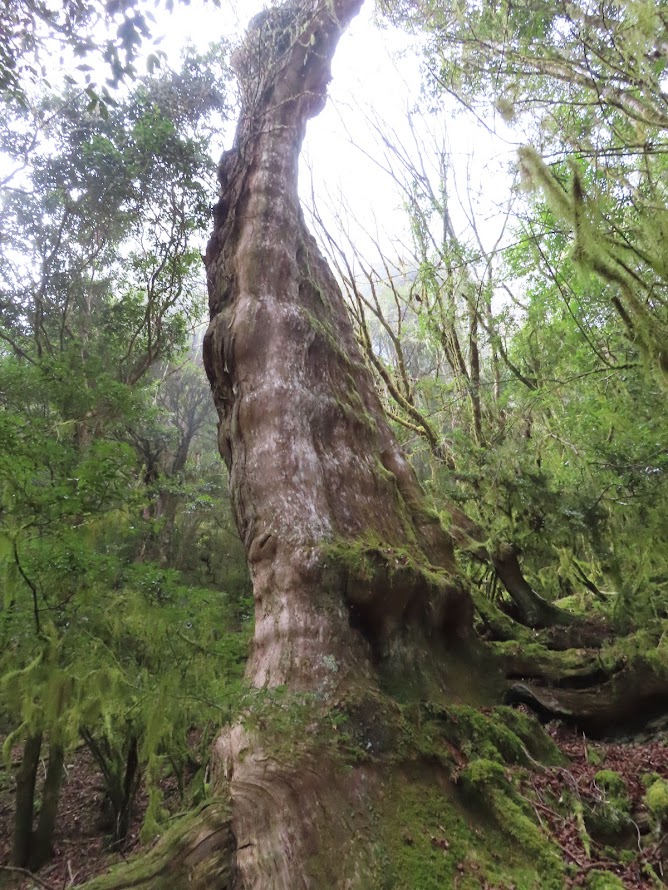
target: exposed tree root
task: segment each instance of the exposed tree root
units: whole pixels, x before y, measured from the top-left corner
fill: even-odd
[[[581,688],[608,681],[615,670],[615,666],[605,668],[601,663],[599,651],[595,649],[572,649],[561,651],[552,651],[536,643],[525,644],[515,641],[510,642],[491,644],[490,648],[501,661],[503,672],[508,679],[515,680],[534,681],[539,684],[567,688]]]
[[[587,619],[574,615],[570,624],[566,625],[558,624],[551,627],[531,629],[504,612],[494,603],[482,595],[473,591],[476,612],[481,622],[481,635],[487,640],[497,642],[511,642],[520,643],[524,646],[542,645],[548,651],[564,651],[574,649],[597,649],[609,638],[610,630],[604,619],[598,616]]]
[[[625,734],[641,728],[657,716],[668,712],[668,678],[659,674],[644,661],[624,668],[604,683],[579,689],[550,688],[526,683],[514,683],[506,694],[506,703],[523,703],[533,709],[543,720],[560,719],[575,725],[592,737],[606,737]]]
[[[236,845],[232,831],[229,809],[217,801],[205,805],[195,812],[185,817],[172,827],[150,852],[125,865],[120,866],[109,874],[86,884],[87,890],[123,890],[142,887],[151,890],[209,890],[214,887],[218,890],[231,890],[234,878],[234,854]]]

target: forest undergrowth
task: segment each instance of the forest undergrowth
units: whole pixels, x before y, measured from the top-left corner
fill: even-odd
[[[660,888],[668,882],[668,727],[654,726],[633,737],[615,740],[594,740],[557,720],[544,728],[563,756],[563,764],[547,766],[534,761],[527,766],[503,764],[507,777],[546,839],[560,850],[564,868],[564,887],[584,887],[593,890]],[[20,890],[60,890],[77,886],[151,847],[139,837],[149,798],[143,788],[139,791],[127,840],[119,853],[109,849],[108,827],[105,823],[104,788],[88,749],[82,746],[71,752],[62,789],[53,859],[38,875],[4,870],[5,884]],[[491,853],[499,862],[500,882],[490,882],[474,855],[459,856],[462,846],[450,840],[441,825],[437,831],[427,821],[415,826],[439,855],[456,857],[454,887],[507,888],[529,886],[516,881],[510,855],[506,865],[503,850]],[[8,861],[13,820],[13,781],[4,769],[0,783],[0,863]],[[202,733],[194,730],[188,738],[192,757],[184,790],[186,800],[202,793]],[[165,775],[159,782],[167,827],[187,806],[174,775]],[[490,844],[484,823],[472,808],[467,815],[468,828],[477,843]],[[454,776],[470,762],[464,753],[457,752]],[[14,766],[20,762],[21,749],[13,751]],[[416,837],[405,837],[403,843],[416,843]]]

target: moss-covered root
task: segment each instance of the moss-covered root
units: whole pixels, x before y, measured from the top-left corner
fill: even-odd
[[[491,815],[500,829],[539,864],[543,875],[543,888],[559,888],[563,886],[563,863],[558,851],[527,813],[522,801],[517,795],[506,775],[504,767],[496,761],[481,758],[473,761],[462,771],[459,782],[464,794],[471,802],[480,806],[483,812]]]
[[[203,890],[214,887],[220,890],[230,890],[233,884],[235,839],[232,832],[229,811],[219,803],[208,803],[179,820],[149,852],[139,856],[128,864],[120,865],[110,873],[86,884],[86,890],[121,890],[138,887],[154,890]]]

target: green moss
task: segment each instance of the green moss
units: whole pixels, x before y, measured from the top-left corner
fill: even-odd
[[[594,766],[600,765],[604,760],[604,755],[600,751],[593,747],[589,746],[587,747],[586,758],[588,763]]]
[[[348,600],[361,609],[368,605],[372,607],[382,598],[391,614],[393,607],[398,613],[408,603],[424,602],[425,608],[429,602],[438,600],[452,581],[445,571],[432,565],[426,561],[415,538],[415,532],[412,522],[408,518],[405,525],[407,546],[402,547],[393,546],[371,534],[349,539],[336,539],[327,543],[322,549],[325,568],[339,578],[345,586]]]
[[[355,832],[332,843],[330,828],[322,826],[322,847],[309,866],[315,886],[339,886],[345,883],[356,890],[441,889],[447,887],[478,889],[481,885],[529,890],[560,890],[565,885],[562,857],[534,821],[534,812],[524,803],[514,789],[506,763],[518,763],[533,767],[532,758],[543,751],[538,723],[505,707],[485,712],[466,706],[443,706],[422,702],[400,705],[383,695],[349,696],[340,706],[341,722],[336,726],[343,769],[370,771],[379,777],[379,794],[372,804],[352,808],[350,820]],[[461,771],[461,753],[465,748],[473,760]],[[476,756],[475,751],[487,751],[492,756]],[[457,776],[457,785],[448,780],[449,776]]]
[[[657,779],[661,778],[659,774],[655,772],[651,772],[642,775],[641,780],[642,784],[646,789],[648,788],[657,781]]]
[[[327,346],[345,366],[349,366],[351,363],[350,355],[343,349],[339,338],[335,336],[329,324],[323,323],[313,312],[303,309],[304,314],[307,319],[312,331],[322,339],[327,345]]]
[[[535,718],[505,706],[484,710],[464,705],[452,705],[444,707],[428,701],[403,705],[404,730],[400,752],[406,758],[416,751],[425,756],[439,759],[441,763],[453,766],[461,760],[461,755],[469,759],[485,759],[501,764],[517,764],[532,768],[538,763],[562,765],[564,758]]]
[[[660,834],[664,826],[668,821],[668,781],[658,777],[648,788],[644,798],[644,802],[650,813],[656,834]]]
[[[499,829],[539,863],[543,877],[543,887],[561,887],[563,878],[563,863],[557,850],[525,810],[523,803],[516,795],[503,767],[497,762],[484,759],[478,759],[471,762],[460,774],[460,783],[465,797],[491,815]]]
[[[543,729],[541,725],[533,715],[528,715],[511,707],[499,706],[493,709],[492,714],[494,719],[501,722],[523,742],[531,757],[543,764],[550,765],[561,765],[567,760],[552,739]]]
[[[617,802],[624,806],[628,806],[628,798],[626,782],[620,774],[613,770],[601,770],[594,775],[594,782],[599,788],[604,791],[609,799]]]
[[[392,781],[376,814],[374,857],[374,868],[367,885],[370,890],[413,890],[439,890],[456,886],[462,890],[478,890],[479,886],[514,887],[518,890],[561,890],[563,883],[561,869],[545,868],[545,863],[527,854],[522,813],[514,814],[513,825],[518,830],[515,837],[462,805],[450,784],[445,782],[439,786],[432,771],[428,774],[414,773]],[[477,780],[488,780],[492,784],[503,781],[503,768],[494,761],[473,768]],[[545,850],[546,842],[541,835],[541,850]]]
[[[583,598],[580,594],[574,594],[562,597],[554,601],[554,605],[564,610],[570,611],[576,614],[583,614],[585,606]]]
[[[652,626],[628,635],[618,635],[601,649],[601,661],[604,667],[613,669],[624,663],[629,669],[644,671],[664,677],[668,677],[668,620],[658,621]]]
[[[592,803],[587,804],[585,811],[585,823],[588,831],[597,841],[614,843],[621,842],[632,826],[630,814],[630,802],[625,781],[617,772],[610,770],[602,770],[595,775],[594,781],[599,793],[599,799]]]
[[[525,632],[517,639],[491,643],[490,647],[495,654],[516,673],[520,673],[526,677],[536,676],[544,680],[562,680],[567,677],[586,676],[600,667],[598,655],[582,649],[568,649],[561,651],[552,650],[534,640],[527,639]]]
[[[466,706],[451,706],[446,709],[448,721],[445,727],[446,738],[469,757],[480,757],[501,762],[531,765],[532,758],[540,759],[545,752],[550,762],[559,762],[560,756],[554,746],[547,738],[541,739],[544,734],[536,722],[506,707],[496,707],[488,715],[477,709]]]
[[[460,779],[463,787],[477,794],[490,786],[510,791],[510,787],[505,770],[498,762],[480,758],[471,762],[461,774]]]
[[[586,883],[587,890],[624,890],[624,885],[620,878],[609,872],[596,869],[589,872]]]

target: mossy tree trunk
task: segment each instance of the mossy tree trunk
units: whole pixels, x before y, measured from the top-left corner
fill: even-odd
[[[344,701],[370,701],[379,691],[379,672],[412,677],[425,688],[442,687],[439,656],[469,633],[472,611],[471,598],[458,582],[452,541],[428,505],[411,468],[386,421],[373,381],[356,341],[338,285],[305,224],[298,199],[298,161],[307,121],[324,107],[332,57],[340,35],[362,5],[362,0],[308,0],[268,11],[255,18],[235,59],[244,102],[234,144],[220,161],[220,199],[215,209],[216,225],[206,253],[211,319],[204,346],[204,360],[219,417],[219,448],[228,466],[235,516],[253,580],[256,625],[246,678],[257,688],[282,686],[290,694],[311,696],[319,715],[341,708]],[[311,887],[306,860],[320,842],[317,825],[326,814],[331,838],[344,836],[344,812],[355,782],[340,775],[326,757],[304,751],[299,766],[272,755],[270,731],[239,725],[220,737],[214,751],[216,775],[229,781],[238,887]]]
[[[244,103],[234,146],[220,163],[221,196],[216,209],[216,227],[206,254],[212,320],[205,338],[204,359],[219,416],[219,447],[229,469],[235,515],[253,577],[257,623],[249,674],[259,686],[286,684],[309,687],[330,673],[321,660],[328,655],[353,671],[368,665],[368,648],[359,633],[350,631],[348,609],[355,608],[371,642],[382,647],[404,621],[407,610],[429,614],[428,623],[456,635],[468,628],[471,611],[469,597],[454,583],[441,583],[447,573],[454,579],[453,545],[428,507],[413,472],[387,424],[373,381],[355,340],[339,288],[303,220],[297,192],[298,158],[307,120],[323,108],[331,58],[343,28],[362,5],[362,0],[313,1],[284,7],[257,16],[237,57]]]

